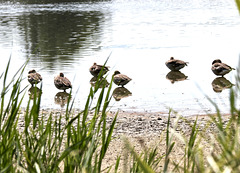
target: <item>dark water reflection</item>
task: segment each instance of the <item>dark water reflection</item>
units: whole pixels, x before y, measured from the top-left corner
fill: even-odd
[[[19,3],[24,4],[45,4],[52,3],[50,4],[59,3],[67,3],[72,2],[70,3],[75,2],[89,2],[87,3],[94,2],[102,2],[103,0],[16,0],[13,2],[17,3],[15,2]],[[105,1],[107,0],[104,0]]]
[[[228,80],[224,77],[218,77],[216,78],[212,81],[212,87],[214,91],[218,93],[223,91],[225,89],[229,89],[233,86],[235,85],[233,84]]]
[[[65,108],[64,107],[68,102],[70,98],[71,100],[71,95],[69,93],[65,92],[58,92],[55,96],[54,98],[55,104],[60,105],[61,108]]]
[[[132,96],[132,94],[127,88],[123,87],[118,87],[114,89],[112,94],[114,98],[116,101],[120,101],[122,98],[126,98],[127,97]]]
[[[203,110],[195,100],[200,100],[209,111],[209,101],[204,97],[203,93],[218,102],[228,99],[229,94],[223,90],[230,85],[223,81],[217,82],[211,81],[216,77],[211,70],[212,59],[219,58],[235,68],[239,52],[239,42],[240,18],[234,2],[226,0],[218,1],[211,1],[199,0],[198,2],[185,0],[179,1],[162,0],[140,1],[136,0],[128,1],[122,1],[114,0],[110,1],[46,0],[19,0],[17,1],[0,2],[0,44],[1,60],[0,69],[4,68],[10,55],[12,59],[12,73],[30,57],[26,70],[34,69],[42,75],[42,108],[53,108],[65,105],[68,96],[64,94],[58,94],[53,82],[54,77],[61,72],[67,75],[73,86],[72,95],[76,98],[75,103],[77,107],[83,108],[90,87],[95,85],[96,81],[89,72],[89,68],[95,62],[103,65],[110,53],[111,55],[106,65],[111,67],[107,79],[103,84],[108,84],[114,71],[119,70],[133,79],[126,88],[113,88],[113,95],[118,102],[114,102],[115,109],[119,108],[133,110],[168,111],[168,107],[188,112],[190,106],[198,112]],[[189,66],[181,72],[169,72],[164,63],[172,56],[189,61]],[[222,91],[221,95],[213,91],[211,84],[218,87]],[[234,84],[234,73],[229,73],[226,78]],[[23,80],[23,86],[29,82]],[[218,99],[219,95],[224,99]],[[220,106],[224,109],[228,106]],[[197,82],[199,88],[195,87]],[[200,87],[203,92],[199,91]]]
[[[65,62],[61,65],[65,65],[67,63],[73,63],[76,58],[71,56],[82,49],[88,49],[91,47],[98,47],[97,43],[100,39],[100,35],[95,33],[101,33],[101,28],[100,21],[104,16],[101,12],[97,11],[79,12],[70,12],[60,12],[44,11],[42,12],[26,14],[19,16],[18,21],[18,25],[21,31],[23,36],[26,43],[25,48],[28,55],[37,55],[33,58],[32,62],[36,63],[43,62],[48,62],[48,68],[54,68],[56,62],[58,61]],[[94,41],[90,42],[91,37],[94,37]],[[25,57],[28,58],[29,56]]]
[[[28,94],[30,99],[34,99],[36,96],[36,98],[41,96],[42,92],[42,90],[37,87],[33,86],[30,88],[29,87]]]
[[[109,83],[106,78],[102,77],[99,79],[97,78],[99,77],[92,77],[90,81],[91,86],[94,87],[97,85],[101,88],[106,87],[110,86],[109,85]]]
[[[166,76],[167,79],[171,81],[172,85],[173,84],[178,81],[183,81],[187,79],[189,77],[187,76],[183,73],[179,71],[170,71]]]

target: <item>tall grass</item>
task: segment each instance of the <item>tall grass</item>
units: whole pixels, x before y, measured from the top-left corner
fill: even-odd
[[[26,64],[23,65],[17,72],[13,77],[11,81],[7,84],[7,77],[8,75],[10,62],[11,58],[10,58],[4,73],[0,77],[3,82],[3,84],[1,94],[1,99],[0,120],[0,168],[1,172],[10,171],[14,171],[14,169],[12,165],[15,164],[13,160],[18,157],[17,156],[17,150],[16,145],[17,147],[18,134],[17,126],[18,120],[18,115],[23,97],[21,99],[20,94],[22,92],[20,89],[20,84],[22,79],[23,69],[25,68]],[[10,98],[8,102],[6,106],[5,104],[5,97],[8,92],[10,92],[11,89]]]
[[[239,14],[240,12],[240,0],[235,0],[236,4],[238,8]]]
[[[27,62],[20,68],[9,83],[6,83],[10,66],[10,58],[5,71],[1,76],[1,80],[3,80],[3,86],[1,94],[0,127],[0,172],[87,172],[101,172],[102,163],[111,140],[113,131],[117,116],[117,114],[110,125],[106,124],[107,109],[111,98],[110,93],[112,86],[112,81],[106,91],[104,86],[101,90],[97,84],[94,88],[90,88],[89,94],[85,105],[85,109],[76,115],[72,115],[72,109],[73,103],[68,102],[65,114],[57,117],[52,113],[46,117],[40,112],[41,98],[41,92],[35,92],[33,100],[29,99],[26,109],[23,114],[20,114],[22,101],[26,91],[26,87],[22,89],[21,83]],[[96,106],[92,110],[92,101],[96,92],[100,92]],[[20,119],[24,124],[22,128],[18,126]],[[10,91],[10,96],[9,100],[6,104],[6,98]],[[90,118],[90,109],[93,114]]]

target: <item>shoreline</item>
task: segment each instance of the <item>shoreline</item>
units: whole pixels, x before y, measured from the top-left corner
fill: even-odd
[[[168,118],[169,113],[163,112],[146,112],[124,111],[117,111],[119,112],[111,111],[107,112],[107,121],[108,126],[112,121],[117,113],[117,119],[114,131],[113,132],[113,136],[123,135],[132,136],[132,137],[137,136],[158,136],[166,129]],[[186,131],[192,129],[186,128],[188,124],[193,124],[197,118],[197,124],[203,128],[209,121],[211,116],[216,116],[216,114],[203,114],[197,115],[181,116],[174,112],[170,112],[170,118],[171,128],[177,120],[178,130],[182,130],[186,132]],[[41,109],[39,114],[46,118],[51,114],[56,118],[60,116],[65,114],[66,110],[64,109]],[[222,115],[223,122],[227,122],[231,116],[225,113],[220,115]],[[83,110],[75,109],[71,113],[73,118]],[[87,118],[90,119],[93,117],[93,112],[90,111]],[[21,114],[24,114],[25,110],[21,109]]]
[[[168,118],[168,116],[160,112],[158,113],[148,113],[144,112],[140,113],[132,112],[119,112],[118,118],[116,123],[116,127],[113,133],[113,138],[110,143],[109,148],[105,157],[105,161],[102,168],[108,168],[116,163],[117,156],[121,155],[120,164],[120,170],[125,170],[126,166],[124,164],[127,159],[131,159],[127,153],[129,153],[129,149],[127,149],[124,139],[129,141],[131,145],[138,154],[144,153],[148,150],[154,149],[156,146],[158,155],[165,156],[166,146],[166,133]],[[217,134],[218,130],[214,124],[210,123],[211,117],[209,116],[216,116],[216,114],[206,115],[194,115],[185,117],[183,116],[178,117],[173,113],[170,119],[170,128],[173,129],[176,125],[176,129],[170,132],[173,136],[172,140],[176,143],[170,155],[171,159],[175,161],[175,163],[179,162],[180,163],[185,153],[186,144],[185,143],[191,135],[192,127],[194,124],[197,117],[197,126],[199,130],[198,138],[204,136],[202,139],[201,144],[205,149],[205,153],[211,153],[213,144],[216,141],[212,141],[212,136]],[[223,114],[222,120],[225,125],[231,117],[231,115],[227,114]],[[159,170],[161,171],[164,166],[164,158],[160,163]],[[108,116],[115,117],[113,113]],[[170,166],[170,170],[174,167]]]
[[[129,169],[129,165],[125,165],[126,161],[130,159],[129,150],[126,146],[124,139],[127,139],[131,145],[138,154],[144,153],[146,150],[153,149],[157,146],[157,151],[159,155],[165,155],[166,147],[166,131],[168,120],[168,113],[160,112],[155,113],[143,112],[131,112],[119,111],[117,116],[117,120],[113,131],[112,138],[103,161],[102,170],[105,170],[115,165],[117,158],[121,155],[119,168],[120,172],[125,172],[126,169]],[[183,116],[178,117],[174,112],[171,113],[170,126],[172,130],[177,124],[177,126],[174,133],[178,134],[177,136],[173,135],[173,141],[176,142],[170,157],[177,162],[180,162],[184,155],[185,144],[184,141],[179,138],[178,135],[183,137],[187,139],[191,134],[191,129],[197,117],[197,125],[201,134],[204,134],[204,139],[201,143],[205,148],[206,153],[210,153],[212,145],[212,141],[210,139],[212,135],[216,134],[216,126],[209,123],[210,117],[209,115],[194,115],[185,117]],[[57,109],[51,110],[41,109],[39,115],[44,118],[48,119],[48,115],[52,114],[54,118],[58,119],[61,114],[64,118],[65,110],[61,109]],[[107,126],[111,124],[117,112],[110,111],[108,112],[106,122],[107,122]],[[230,117],[229,114],[225,114],[222,116],[223,124],[227,123]],[[77,114],[81,112],[80,110],[73,110],[73,117]],[[94,112],[89,112],[88,119],[92,117]],[[161,160],[159,169],[162,169],[163,165]],[[20,128],[25,125],[20,123]],[[24,115],[24,109],[20,113]],[[62,125],[64,125],[66,121],[62,121]],[[210,115],[215,117],[215,114]]]

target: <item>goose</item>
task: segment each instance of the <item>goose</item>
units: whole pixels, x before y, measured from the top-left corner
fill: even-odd
[[[113,77],[113,82],[117,85],[119,86],[120,85],[123,87],[125,85],[132,80],[132,79],[125,75],[120,73],[119,71],[115,71]]]
[[[173,58],[175,57],[171,57],[170,60],[169,60],[165,63],[168,68],[173,71],[178,71],[184,67],[188,65],[186,64],[189,62],[185,62],[181,60],[175,59]]]
[[[54,83],[57,89],[61,90],[65,90],[63,91],[66,92],[66,89],[72,88],[71,82],[70,82],[68,78],[64,77],[64,75],[65,74],[61,73],[54,78]]]
[[[37,84],[42,81],[42,78],[40,74],[38,73],[33,69],[29,71],[28,74],[28,79],[29,83],[32,85],[33,88],[34,84]]]
[[[218,76],[222,76],[222,77],[228,73],[233,70],[235,70],[235,69],[224,63],[221,63],[223,62],[219,59],[215,59],[212,63],[212,65],[211,69],[214,74]]]
[[[98,76],[102,69],[102,75],[104,75],[109,71],[109,67],[101,65],[98,65],[95,61],[94,63],[90,68],[89,70],[90,72],[94,77]]]

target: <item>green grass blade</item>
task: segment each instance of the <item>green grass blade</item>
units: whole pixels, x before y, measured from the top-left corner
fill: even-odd
[[[150,166],[144,161],[142,160],[140,156],[138,156],[138,155],[131,146],[129,142],[129,140],[128,142],[126,138],[124,141],[127,149],[128,149],[133,157],[134,157],[144,173],[154,173],[154,172]]]
[[[120,160],[121,156],[118,156],[116,161],[115,168],[114,172],[117,173],[118,168],[120,163]]]
[[[235,0],[239,13],[240,13],[240,0]]]

